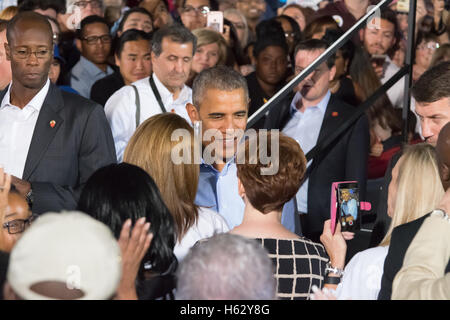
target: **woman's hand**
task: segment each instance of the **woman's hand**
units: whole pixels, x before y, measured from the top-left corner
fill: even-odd
[[[117,292],[116,299],[123,300],[137,300],[137,295],[135,285],[135,281],[143,258],[150,246],[153,234],[147,232],[150,228],[150,223],[145,223],[145,217],[138,219],[131,231],[131,219],[128,219],[123,225],[118,243],[122,254],[122,277]]]
[[[330,262],[332,266],[340,269],[344,269],[345,263],[345,259],[347,247],[345,240],[341,232],[341,228],[340,223],[337,223],[334,235],[331,232],[331,219],[325,221],[322,235],[320,236],[320,240],[324,246],[330,259]]]

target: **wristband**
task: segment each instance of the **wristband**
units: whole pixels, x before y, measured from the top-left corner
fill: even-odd
[[[324,277],[324,284],[328,284],[337,285],[341,282],[341,277],[329,277],[328,275]]]

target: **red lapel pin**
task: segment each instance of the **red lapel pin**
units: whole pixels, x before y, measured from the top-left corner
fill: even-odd
[[[54,128],[56,124],[56,121],[55,120],[51,120],[49,124],[51,128]]]
[[[332,112],[331,116],[332,114],[332,117],[337,117],[338,116],[338,112]]]

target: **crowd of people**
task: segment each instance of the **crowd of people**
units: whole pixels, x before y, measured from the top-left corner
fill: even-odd
[[[413,33],[408,32],[408,11],[395,0],[368,19],[364,26],[272,107],[249,126],[247,121],[292,79],[313,63],[379,1],[359,0],[287,1],[251,0],[3,0],[0,9],[0,299],[137,299],[142,300],[207,299],[237,300],[306,299],[450,299],[450,10],[444,0],[418,0]],[[357,183],[359,205],[370,199],[375,209],[370,242],[355,247],[361,236],[332,221],[332,184],[346,181]],[[405,77],[399,80],[354,119],[366,101],[405,65],[408,37],[414,37],[411,96],[405,96]],[[402,136],[404,102],[410,100],[406,136]],[[362,227],[362,206],[351,221]],[[350,125],[329,143],[329,138],[345,124]],[[380,185],[374,196],[368,190],[374,185]],[[354,194],[346,189],[347,202]],[[209,23],[212,16],[224,19]],[[304,157],[311,151],[313,159]]]

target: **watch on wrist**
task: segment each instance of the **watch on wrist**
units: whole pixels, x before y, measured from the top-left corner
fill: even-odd
[[[334,273],[337,277],[341,278],[344,274],[344,270],[339,268],[333,267],[329,261],[326,265],[325,270],[325,274],[328,276],[329,273]]]

